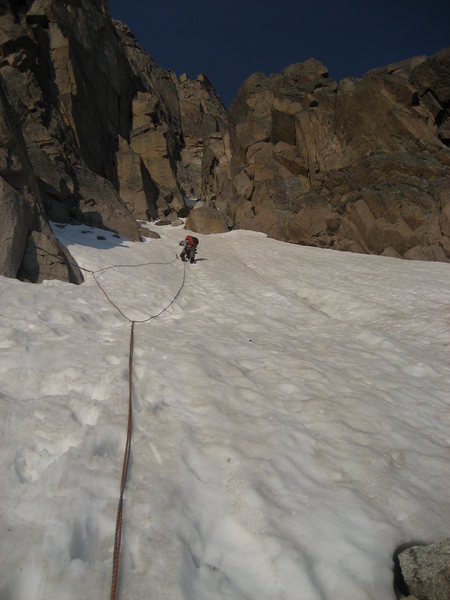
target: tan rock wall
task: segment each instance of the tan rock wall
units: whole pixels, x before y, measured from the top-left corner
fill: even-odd
[[[450,49],[430,58],[421,57],[372,71],[360,79],[345,79],[339,85],[328,79],[326,68],[315,60],[291,66],[278,75],[255,74],[244,83],[230,109],[229,118],[232,157],[231,166],[234,205],[233,226],[261,230],[274,237],[293,242],[356,251],[437,260],[450,260],[447,224],[447,203],[440,201],[448,185],[450,153],[448,146],[450,79]]]

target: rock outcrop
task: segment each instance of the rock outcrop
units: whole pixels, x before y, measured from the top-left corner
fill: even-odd
[[[450,157],[448,133],[450,121],[450,50],[445,50],[431,58],[420,57],[381,69],[372,70],[361,79],[346,79],[339,84],[329,79],[326,67],[314,59],[288,67],[279,75],[254,74],[244,83],[230,109],[229,120],[232,159],[231,164],[235,212],[230,215],[234,226],[264,231],[273,237],[291,242],[338,249],[423,259],[450,260],[448,219],[449,209]]]
[[[201,206],[191,211],[186,223],[186,228],[195,232],[200,232],[204,234],[219,233],[223,233],[228,231],[228,227],[225,219],[222,213],[208,206]]]

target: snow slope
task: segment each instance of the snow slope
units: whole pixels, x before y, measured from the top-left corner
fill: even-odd
[[[127,485],[118,598],[130,600],[392,600],[395,596],[392,585],[392,555],[397,545],[413,541],[437,541],[450,534],[450,412],[450,265],[439,263],[411,262],[289,245],[252,232],[201,236],[197,265],[186,265],[186,283],[176,302],[156,320],[136,325],[132,457]],[[0,278],[0,600],[96,600],[109,597],[115,521],[127,419],[129,323],[108,303],[90,275],[81,287],[50,280],[38,286]],[[184,229],[158,226],[162,239],[135,244],[88,227],[54,229],[82,266],[94,270],[114,264],[169,263],[105,270],[97,276],[116,304],[132,319],[144,319],[166,307],[181,286],[185,264],[173,260]]]

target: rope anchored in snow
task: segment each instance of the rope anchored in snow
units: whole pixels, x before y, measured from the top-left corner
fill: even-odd
[[[113,558],[113,567],[111,593],[110,600],[115,600],[116,596],[122,531],[123,515],[123,499],[126,483],[131,447],[132,423],[132,382],[133,366],[134,344],[134,329],[136,323],[146,323],[160,316],[169,309],[179,296],[185,284],[186,268],[184,264],[182,283],[180,287],[169,304],[162,309],[159,313],[150,316],[145,319],[137,320],[130,319],[110,298],[95,276],[96,272],[90,271],[96,283],[112,306],[131,323],[129,355],[129,389],[128,416],[127,435],[123,461],[119,500],[117,512]],[[122,267],[131,266],[144,266],[142,265],[117,265]],[[170,263],[156,263],[159,264],[172,264]]]
[[[111,265],[94,271],[86,268],[80,267],[81,270],[91,274],[97,285],[111,305],[130,323],[145,323],[160,316],[171,307],[179,296],[184,286],[186,271],[184,267],[183,271],[183,276],[181,286],[169,304],[163,308],[160,312],[143,319],[132,319],[128,316],[125,313],[110,297],[104,288],[100,283],[96,275],[106,270],[114,268],[132,268],[150,265],[167,265],[175,263],[177,259],[176,258],[171,261],[165,262],[149,262],[138,264],[131,264],[129,265],[125,264]]]
[[[132,422],[132,381],[133,365],[134,343],[134,321],[131,325],[129,356],[129,389],[127,433],[122,470],[120,489],[120,494],[117,512],[113,558],[113,567],[111,591],[111,600],[115,600],[116,594],[118,575],[123,516],[123,499],[128,471],[129,461],[131,450]]]
[[[91,274],[95,282],[108,301],[131,325],[129,353],[129,389],[127,433],[123,460],[119,499],[117,512],[113,556],[113,566],[111,592],[110,600],[115,600],[116,596],[118,577],[121,539],[122,535],[123,513],[123,501],[126,484],[131,448],[132,426],[132,381],[134,346],[134,332],[135,324],[140,323],[146,323],[161,316],[164,313],[172,306],[179,296],[185,284],[186,270],[186,266],[184,263],[182,283],[180,287],[170,302],[158,313],[150,316],[144,319],[132,319],[125,314],[117,304],[113,301],[100,283],[96,275],[106,270],[114,268],[133,268],[151,265],[168,265],[177,261],[178,255],[172,261],[164,262],[149,262],[137,264],[123,264],[111,265],[94,271],[80,266],[80,270]],[[41,249],[49,254],[53,253]],[[62,259],[54,255],[57,258]]]
[[[115,600],[116,596],[117,588],[122,531],[124,494],[125,490],[131,451],[132,425],[132,385],[134,346],[134,332],[136,323],[146,323],[161,316],[164,313],[172,306],[179,296],[185,284],[186,272],[186,267],[184,264],[182,282],[180,287],[170,302],[159,312],[144,319],[131,319],[110,297],[95,275],[108,269],[117,268],[129,268],[145,266],[152,264],[171,264],[178,259],[164,263],[151,262],[132,265],[112,265],[95,271],[84,268],[82,270],[91,274],[95,282],[107,300],[131,325],[129,351],[129,382],[128,415],[127,433],[123,460],[119,499],[117,511],[113,557],[113,565],[111,591],[110,600]]]

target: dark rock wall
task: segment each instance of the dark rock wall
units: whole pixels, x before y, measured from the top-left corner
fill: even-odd
[[[14,277],[33,282],[39,282],[46,278],[54,277],[79,284],[83,279],[81,273],[67,250],[54,237],[46,218],[37,180],[34,174],[16,115],[8,100],[2,78],[0,76],[0,205],[1,209],[0,226],[0,273],[7,276]]]
[[[107,71],[116,63],[126,68],[126,58],[118,52],[110,58],[109,68],[105,58],[118,43],[105,2],[66,3],[37,0],[33,2],[3,2],[0,8],[0,75],[3,81],[4,93],[25,144],[29,170],[38,185],[29,188],[29,201],[33,214],[39,214],[39,220],[33,219],[19,274],[22,278],[37,281],[53,276],[61,278],[61,270],[57,261],[45,266],[44,256],[51,257],[49,246],[39,236],[44,230],[53,247],[57,243],[46,219],[84,222],[113,229],[133,239],[138,239],[138,229],[134,220],[105,174],[114,180],[115,173],[114,130],[126,130],[130,115],[121,109],[119,99],[126,94],[125,77],[107,76]],[[79,281],[82,276],[71,274],[68,279]],[[104,56],[97,51],[100,42]]]
[[[56,0],[4,1],[0,5],[0,72],[10,107],[17,121],[37,187],[31,194],[36,206],[41,205],[43,219],[70,222],[80,222],[110,229],[132,239],[139,239],[139,231],[134,219],[175,218],[187,214],[183,196],[200,193],[203,145],[210,132],[225,128],[226,112],[206,78],[193,82],[185,78],[181,82],[174,74],[159,67],[138,43],[126,26],[112,20],[105,0],[60,2]],[[11,193],[2,193],[2,203],[11,207]],[[1,273],[11,273],[5,266]]]

